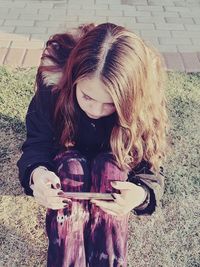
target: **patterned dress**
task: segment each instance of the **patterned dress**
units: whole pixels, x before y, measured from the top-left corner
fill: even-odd
[[[71,205],[65,209],[55,210],[48,209],[46,217],[46,229],[49,240],[48,257],[48,267],[109,267],[113,266],[120,267],[125,267],[127,264],[126,260],[127,256],[127,240],[128,222],[129,214],[121,217],[112,216],[102,210],[87,200],[73,200]],[[110,185],[111,180],[125,181],[127,178],[127,173],[120,171],[113,161],[112,154],[103,152],[97,155],[91,163],[76,150],[71,150],[58,154],[54,160],[56,164],[57,174],[60,177],[63,191],[74,192],[102,192],[100,193],[116,192]]]

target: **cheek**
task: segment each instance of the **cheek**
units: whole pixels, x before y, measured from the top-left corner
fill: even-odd
[[[107,106],[109,107],[105,107],[105,109],[104,109],[107,114],[111,114],[115,112],[116,110],[117,109],[113,106]]]
[[[81,110],[88,111],[93,109],[93,108],[91,103],[87,102],[81,97],[79,98],[77,98],[77,99],[79,106],[83,109]]]
[[[85,107],[85,102],[82,98],[82,97],[78,91],[76,95],[77,101],[78,103],[81,108]]]

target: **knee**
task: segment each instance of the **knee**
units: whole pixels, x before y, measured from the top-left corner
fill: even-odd
[[[93,161],[96,163],[102,163],[100,164],[104,163],[103,164],[107,162],[109,162],[115,165],[116,165],[115,157],[114,156],[112,152],[102,152],[98,154],[97,155],[94,159]]]
[[[101,152],[103,153],[99,153],[95,158],[93,162],[92,169],[93,173],[103,173],[107,178],[110,177],[114,177],[120,180],[125,180],[127,179],[128,171],[125,170],[125,171],[121,169],[118,165],[112,152]]]
[[[92,172],[93,174],[97,174],[103,176],[107,179],[111,179],[109,178],[112,177],[112,179],[121,172],[120,168],[118,167],[113,154],[110,152],[99,153],[94,159],[92,163]]]
[[[56,155],[56,156],[54,159],[58,172],[62,169],[62,170],[65,169],[70,174],[79,175],[83,175],[85,171],[84,171],[88,163],[86,158],[77,150],[73,149],[71,149],[62,152]]]

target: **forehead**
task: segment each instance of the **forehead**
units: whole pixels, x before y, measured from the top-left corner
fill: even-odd
[[[106,103],[113,103],[113,101],[111,95],[108,93],[107,88],[101,80],[97,77],[92,77],[94,78],[86,78],[82,79],[77,82],[77,89],[82,91],[82,92],[86,94],[93,99],[99,102]]]

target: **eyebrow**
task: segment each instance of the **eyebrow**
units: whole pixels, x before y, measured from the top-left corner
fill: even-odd
[[[82,93],[86,96],[90,98],[95,101],[98,101],[94,99],[86,94],[81,90]],[[114,102],[110,102],[108,103],[103,103],[106,104],[114,104]]]

